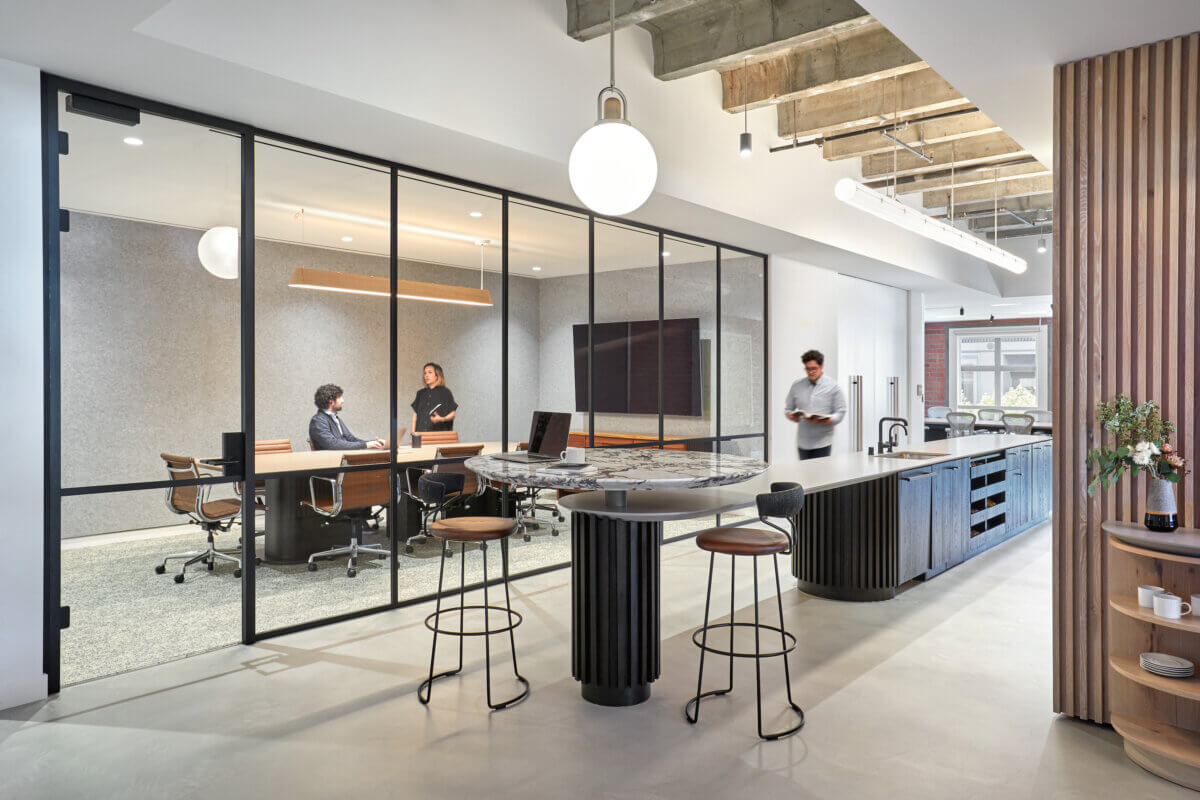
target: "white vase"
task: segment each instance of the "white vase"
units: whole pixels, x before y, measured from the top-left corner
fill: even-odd
[[[1151,530],[1161,532],[1174,532],[1178,527],[1177,507],[1173,483],[1165,479],[1153,476],[1148,476],[1144,525]]]

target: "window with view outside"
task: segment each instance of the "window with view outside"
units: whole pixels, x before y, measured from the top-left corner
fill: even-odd
[[[957,405],[962,408],[997,407],[1009,410],[1044,408],[1048,406],[1046,348],[1046,325],[1004,328],[970,329],[954,329],[950,330],[952,350],[955,358],[950,396],[957,397]]]

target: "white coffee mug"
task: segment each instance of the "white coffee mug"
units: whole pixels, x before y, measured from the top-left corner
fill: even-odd
[[[1200,594],[1192,594],[1191,597],[1191,606],[1193,615],[1200,615]]]
[[[585,448],[579,447],[567,447],[560,455],[560,459],[568,464],[577,465],[586,463],[586,453]]]
[[[1160,592],[1154,596],[1153,607],[1155,615],[1169,619],[1179,619],[1182,614],[1191,614],[1191,603],[1183,602],[1179,596],[1165,592]],[[1186,611],[1182,609],[1186,606]]]
[[[1137,590],[1138,600],[1139,606],[1149,608],[1153,607],[1153,599],[1156,594],[1166,591],[1163,587],[1146,585],[1140,585]]]

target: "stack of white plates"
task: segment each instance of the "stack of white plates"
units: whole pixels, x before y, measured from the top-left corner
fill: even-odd
[[[1160,676],[1175,678],[1187,678],[1193,676],[1195,669],[1194,663],[1186,659],[1166,654],[1149,652],[1140,654],[1140,663],[1143,669]]]

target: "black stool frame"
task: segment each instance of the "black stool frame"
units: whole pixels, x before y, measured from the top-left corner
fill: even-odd
[[[425,618],[425,625],[433,632],[429,676],[418,688],[418,699],[423,704],[429,704],[433,682],[437,679],[457,674],[463,669],[463,641],[466,636],[484,636],[487,706],[493,710],[500,710],[517,704],[530,694],[530,682],[519,673],[515,645],[514,629],[523,621],[522,615],[512,610],[509,589],[508,536],[500,540],[505,601],[504,607],[490,605],[488,597],[487,558],[487,542],[479,542],[483,563],[483,604],[465,604],[465,553],[467,542],[461,541],[459,605],[442,609],[442,596],[445,563],[450,541],[442,548],[437,598],[434,612]],[[513,697],[493,704],[491,679],[490,636],[508,632],[514,677],[523,685],[523,690]],[[436,647],[439,634],[459,637],[458,667],[435,674]],[[465,610],[483,610],[484,630],[465,631]],[[448,630],[439,626],[442,613],[448,613],[459,612],[459,630]],[[507,613],[508,624],[494,630],[490,628],[489,617],[492,610]]]
[[[709,624],[713,575],[716,553],[711,551],[706,597],[704,625],[693,633],[693,642],[700,650],[700,656],[696,695],[684,705],[684,718],[693,725],[698,722],[701,699],[727,694],[733,690],[734,658],[751,658],[755,659],[757,720],[758,737],[768,741],[782,738],[798,732],[805,725],[805,714],[792,697],[790,671],[787,655],[797,647],[797,638],[784,629],[781,586],[778,568],[777,553],[771,553],[775,577],[779,627],[760,623],[757,560],[763,556],[750,555],[753,567],[754,623],[736,622],[734,611],[736,556],[731,554],[730,599],[730,622]],[[783,659],[788,706],[798,716],[799,722],[786,730],[768,733],[763,730],[761,661],[775,656]],[[767,518],[779,502],[763,502],[764,498],[778,497],[780,492],[790,492],[799,488],[799,484],[777,483],[771,485],[771,494],[759,495],[760,521],[787,536],[789,545],[782,555],[789,555],[795,542],[795,516],[803,502],[803,490],[798,491],[799,501],[795,504],[794,513],[786,514],[791,532],[773,523]],[[729,657],[728,687],[702,692],[705,652]],[[734,635],[737,628],[754,628],[755,647],[753,652],[737,651],[734,645]],[[708,633],[719,628],[729,628],[729,649],[724,650],[708,645]],[[764,629],[780,634],[780,649],[762,652],[761,633]]]

